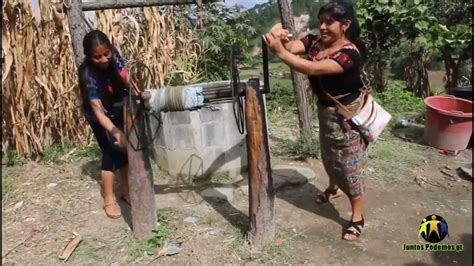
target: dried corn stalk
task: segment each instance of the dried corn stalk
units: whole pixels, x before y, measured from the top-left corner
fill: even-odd
[[[144,83],[142,89],[151,88],[163,87],[170,76],[175,73],[179,73],[182,77],[183,83],[190,83],[195,81],[199,76],[197,69],[197,61],[202,51],[193,36],[194,31],[181,20],[182,15],[173,7],[160,8],[154,7],[147,7],[142,9],[105,10],[96,12],[97,18],[97,28],[105,32],[119,49],[129,65],[132,65],[138,61],[146,65],[151,72],[151,74]],[[136,71],[146,71],[138,67],[132,69]],[[132,73],[132,76],[138,74],[140,73]]]
[[[4,3],[2,22],[2,53],[4,57],[2,64],[2,84],[3,88],[2,107],[3,114],[2,129],[3,136],[2,143],[2,154],[11,148],[22,154],[34,155],[42,152],[44,148],[55,143],[63,143],[68,139],[79,145],[87,143],[90,135],[89,129],[84,125],[85,121],[80,111],[77,83],[76,67],[74,61],[74,57],[71,47],[66,16],[57,12],[51,5],[51,1],[40,1],[41,17],[39,23],[34,17],[30,1],[24,0],[11,0]]]
[[[3,3],[2,32],[2,110],[3,114],[2,129],[2,153],[14,148],[19,154],[35,155],[42,152],[44,148],[55,143],[63,143],[68,139],[79,145],[89,144],[91,138],[91,133],[81,112],[77,79],[77,72],[66,16],[56,11],[51,4],[62,0],[39,0],[41,14],[39,22],[34,17],[30,0],[10,0]],[[193,30],[179,19],[180,15],[174,8],[157,8],[106,10],[97,12],[96,26],[107,34],[122,53],[130,67],[137,61],[146,65],[152,73],[142,85],[142,89],[153,87],[163,87],[171,75],[178,73],[185,84],[192,82],[199,76],[196,66],[201,50],[197,43],[193,38]],[[133,70],[137,72],[143,71],[137,67]]]

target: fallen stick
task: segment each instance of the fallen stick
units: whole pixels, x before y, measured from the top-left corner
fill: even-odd
[[[59,259],[64,260],[64,262],[66,262],[82,240],[81,236],[80,235],[76,235],[75,238],[74,238],[68,243],[59,256]]]

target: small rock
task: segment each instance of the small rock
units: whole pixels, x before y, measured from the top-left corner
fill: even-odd
[[[459,262],[455,260],[451,261],[456,264]]]
[[[291,165],[275,165],[272,170],[273,173],[284,176],[293,177],[296,175],[301,175],[307,179],[308,180],[313,179],[317,176],[316,175],[314,171],[306,167],[303,167]]]
[[[25,222],[34,222],[35,220],[36,219],[31,217],[26,219],[25,218]]]
[[[59,184],[55,183],[50,183],[46,186],[49,188],[52,188],[57,186]]]
[[[232,201],[233,197],[233,188],[225,187],[214,187],[212,188],[208,188],[202,191],[201,191],[200,195],[204,198],[221,201]]]
[[[207,233],[207,235],[215,236],[218,235],[221,230],[219,229],[210,229]]]
[[[25,202],[21,201],[17,203],[11,208],[6,210],[6,212],[10,212],[20,208],[23,204]]]
[[[190,217],[186,217],[183,221],[185,223],[189,224],[196,225],[198,221],[198,218],[193,216],[188,216]]]
[[[397,206],[397,203],[393,203],[394,206]]]
[[[307,168],[306,171],[301,170],[297,170],[290,168],[286,168],[284,169],[279,169],[273,170],[273,185],[275,189],[278,189],[288,185],[300,185],[304,184],[308,182],[308,175],[311,179],[314,172],[313,172]],[[311,171],[312,173],[308,172]],[[289,166],[292,167],[294,166]],[[304,174],[301,173],[303,172]]]

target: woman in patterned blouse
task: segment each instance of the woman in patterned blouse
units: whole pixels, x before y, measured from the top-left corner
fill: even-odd
[[[116,170],[120,170],[122,199],[129,203],[128,174],[128,160],[126,150],[127,141],[123,131],[123,100],[129,85],[129,81],[123,58],[104,33],[98,30],[90,31],[84,38],[83,43],[85,58],[79,69],[79,83],[82,99],[82,109],[86,119],[90,125],[102,152],[101,175],[102,187],[104,194],[104,209],[107,216],[114,219],[119,218],[121,214],[117,206],[113,189]]]
[[[318,16],[320,21],[319,36],[309,35],[299,40],[289,41],[288,36],[288,31],[283,29],[275,29],[263,36],[268,48],[290,67],[295,70],[308,75],[312,90],[318,99],[317,104],[319,123],[319,134],[322,158],[325,169],[329,176],[329,185],[325,191],[316,197],[316,203],[321,204],[343,195],[341,191],[348,196],[352,207],[352,215],[350,223],[345,231],[343,239],[348,240],[355,240],[359,238],[364,224],[364,219],[362,213],[362,206],[365,187],[362,178],[363,170],[367,161],[367,142],[362,136],[355,125],[338,113],[334,103],[327,94],[331,95],[351,110],[356,110],[362,103],[361,91],[363,87],[361,76],[361,64],[364,53],[364,49],[359,37],[360,29],[358,22],[354,15],[354,9],[350,3],[343,1],[332,1],[320,8]],[[308,59],[300,58],[298,54],[306,54]]]

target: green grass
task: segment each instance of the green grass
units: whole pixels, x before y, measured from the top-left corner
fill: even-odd
[[[373,173],[367,173],[365,174],[377,180],[380,178],[390,183],[402,184],[413,181],[405,178],[412,176],[412,170],[414,166],[421,166],[425,158],[417,145],[397,139],[390,138],[384,141],[377,141],[369,146],[369,158],[368,167],[373,168],[376,176],[372,177]]]
[[[17,166],[22,165],[27,162],[28,158],[24,156],[17,154],[17,152],[12,150],[8,150],[6,153],[6,154],[2,159],[2,163],[3,163],[7,166],[11,167],[12,166]]]
[[[88,263],[94,262],[96,263],[104,260],[103,259],[98,253],[98,250],[105,246],[101,245],[98,245],[99,241],[97,238],[93,237],[89,239],[89,238],[85,237],[78,247],[76,251],[72,254],[69,262],[74,263],[83,263],[90,262]]]
[[[92,159],[99,158],[101,154],[101,152],[100,147],[96,144],[92,144],[80,149],[74,153],[75,156],[79,158],[87,158]]]
[[[169,231],[166,225],[167,219],[169,219],[170,215],[169,211],[163,210],[158,212],[158,224],[154,230],[153,229],[153,234],[151,238],[145,241],[142,241],[136,244],[131,248],[129,253],[131,262],[135,260],[146,252],[148,254],[156,254],[166,241],[169,235]]]
[[[279,239],[284,241],[281,243],[272,243],[267,245],[257,254],[255,259],[257,263],[268,265],[279,265],[298,264],[303,262],[298,260],[291,248],[294,243],[302,238],[302,236],[288,229],[284,228],[278,229],[277,227],[276,233],[275,240]]]
[[[4,175],[2,178],[2,203],[7,202],[8,198],[14,187],[14,179],[8,178],[7,179]]]
[[[422,98],[419,98],[413,95],[413,93],[407,90],[406,86],[404,81],[396,80],[390,80],[388,84],[388,88],[384,92],[380,93],[374,93],[375,98],[388,112],[392,114],[392,119],[390,122],[389,127],[394,127],[402,119],[411,119],[420,122],[424,118],[425,112],[425,106]]]
[[[225,235],[233,237],[229,245],[232,250],[237,251],[239,251],[243,249],[245,242],[245,236],[243,235],[241,230],[237,228],[228,226],[224,232]]]
[[[300,137],[296,140],[288,140],[288,139],[277,144],[275,149],[271,152],[277,156],[295,156],[299,158],[311,157],[312,158],[320,158],[320,148],[318,136],[315,132],[309,136],[304,137]]]
[[[261,63],[256,67],[254,68],[245,68],[239,69],[239,77],[242,79],[247,79],[251,77],[258,77],[262,79],[263,79],[263,67]],[[269,62],[269,72],[289,72],[290,70],[288,66],[286,64],[279,60],[275,60],[274,62]]]

